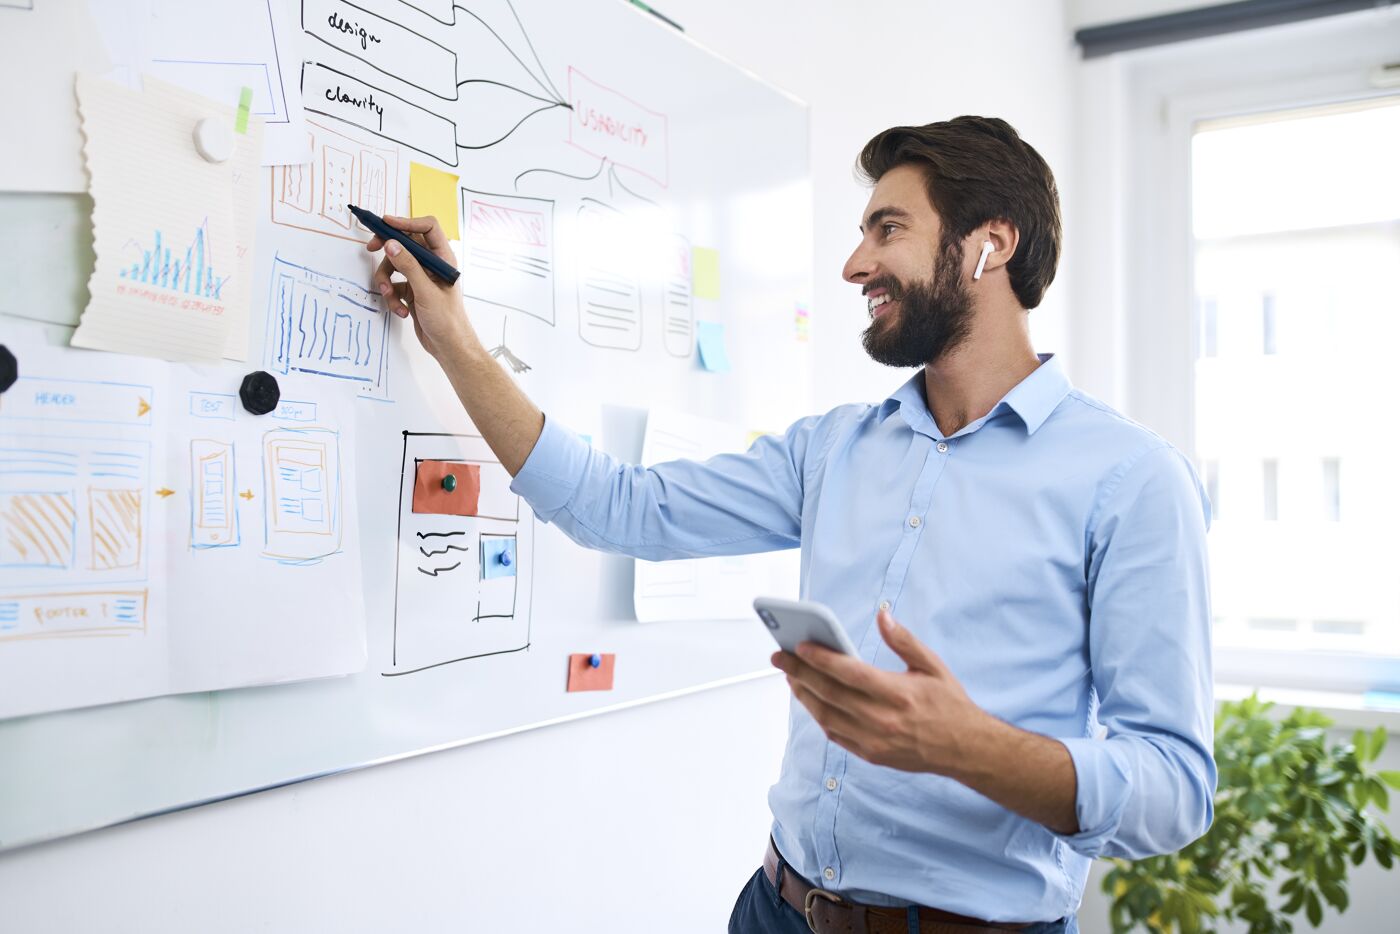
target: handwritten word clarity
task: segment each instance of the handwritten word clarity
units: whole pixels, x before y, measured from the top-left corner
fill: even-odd
[[[586,106],[582,100],[576,100],[573,109],[575,118],[582,127],[593,132],[613,137],[626,144],[634,145],[638,148],[645,148],[649,136],[641,125],[621,119]]]
[[[325,93],[326,99],[333,102],[349,104],[355,107],[376,113],[379,120],[379,129],[382,131],[384,107],[376,102],[372,91],[365,97],[357,97],[344,91],[338,83],[334,89],[326,88]]]
[[[368,42],[381,43],[380,38],[368,32],[368,30],[357,23],[349,21],[336,12],[332,12],[328,18],[328,23],[332,29],[359,39],[362,50],[367,50]]]

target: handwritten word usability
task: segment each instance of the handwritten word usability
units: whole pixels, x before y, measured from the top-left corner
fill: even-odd
[[[359,39],[362,50],[367,50],[369,42],[381,43],[381,39],[369,32],[366,28],[362,27],[356,22],[349,21],[336,12],[332,12],[328,18],[328,23],[332,29]]]
[[[584,105],[581,100],[575,102],[573,110],[578,124],[591,131],[616,138],[621,142],[643,148],[647,145],[648,135],[641,125],[623,120]]]

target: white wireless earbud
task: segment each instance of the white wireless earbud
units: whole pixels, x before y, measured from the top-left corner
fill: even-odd
[[[979,279],[983,272],[986,261],[990,253],[994,251],[995,248],[991,241],[984,241],[978,262],[972,277],[975,280]]]

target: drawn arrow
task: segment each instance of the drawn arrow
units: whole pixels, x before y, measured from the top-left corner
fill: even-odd
[[[247,501],[251,501],[254,497],[254,493],[249,489],[237,494],[243,498]]]
[[[138,417],[143,416],[151,410],[150,404],[143,398],[138,397]]]
[[[174,495],[175,491],[168,488],[163,487],[155,491],[157,495],[164,499],[172,495]]]

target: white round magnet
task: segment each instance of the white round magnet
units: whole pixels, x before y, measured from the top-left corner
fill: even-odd
[[[202,157],[211,163],[222,163],[231,158],[234,152],[235,142],[233,131],[226,119],[211,117],[202,120],[196,125],[193,135],[195,147]]]

